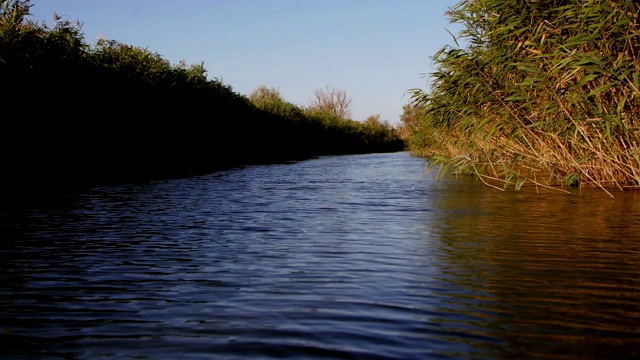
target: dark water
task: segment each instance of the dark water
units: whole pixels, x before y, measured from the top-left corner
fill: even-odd
[[[569,194],[557,192],[500,192],[468,179],[447,178],[437,181],[424,172],[423,160],[404,153],[328,157],[290,164],[246,167],[194,178],[97,188],[50,203],[0,216],[0,338],[2,359],[128,359],[438,359],[457,358],[518,359],[529,358],[640,359],[640,192],[620,192],[613,199],[600,190]]]

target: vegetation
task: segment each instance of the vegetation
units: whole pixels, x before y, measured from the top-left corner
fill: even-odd
[[[187,65],[183,62],[174,66],[157,53],[112,40],[100,39],[93,45],[85,43],[79,23],[72,23],[54,15],[53,27],[27,19],[31,5],[28,0],[0,0],[0,73],[3,105],[1,153],[4,192],[14,193],[15,189],[51,191],[59,188],[91,183],[115,182],[207,172],[235,165],[279,161],[329,154],[359,153],[403,150],[403,143],[392,130],[385,131],[358,123],[322,109],[303,109],[286,102],[273,90],[261,88],[249,98],[235,93],[230,86],[217,79],[208,79],[204,64]]]
[[[337,154],[399,151],[404,149],[404,143],[392,127],[374,123],[360,122],[338,116],[339,113],[349,114],[348,105],[342,102],[329,101],[318,106],[318,101],[312,102],[311,106],[305,108],[286,102],[281,96],[278,89],[260,86],[250,94],[249,99],[257,108],[271,114],[283,120],[279,125],[281,134],[294,133],[299,135],[289,141],[294,148],[306,150],[299,153],[305,156],[321,153],[328,154]],[[330,96],[324,99],[328,99],[336,94],[340,94],[340,98],[349,98],[344,90],[331,89]],[[317,90],[316,94],[322,93],[323,90]]]
[[[410,148],[417,154],[429,157],[431,165],[453,166],[458,172],[475,174],[488,184],[502,188],[513,186],[518,188],[528,182],[541,186],[561,185],[627,189],[640,188],[640,80],[640,3],[630,0],[548,0],[526,1],[504,0],[459,1],[448,13],[452,22],[463,25],[455,46],[444,47],[434,57],[436,71],[430,75],[430,90],[411,89],[413,104],[424,107],[425,113],[417,127],[411,129]],[[465,47],[459,46],[458,39],[465,43]]]
[[[315,97],[312,101],[311,108],[317,111],[327,113],[337,117],[345,119],[350,118],[351,115],[349,109],[352,99],[350,96],[348,96],[345,90],[333,88],[327,86],[324,90],[319,89],[314,92]]]
[[[403,106],[403,113],[400,118],[401,123],[398,129],[398,134],[401,138],[406,140],[408,142],[412,139],[412,135],[417,131],[420,126],[422,120],[425,116],[426,107],[422,104],[417,103],[411,103]]]

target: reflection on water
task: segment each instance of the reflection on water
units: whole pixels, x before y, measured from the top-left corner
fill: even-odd
[[[450,271],[456,283],[471,288],[473,294],[465,311],[490,314],[482,325],[509,344],[502,349],[505,356],[533,356],[543,358],[638,358],[640,354],[640,215],[640,194],[636,192],[618,193],[614,199],[600,190],[577,193],[571,196],[553,192],[540,195],[531,189],[509,194],[479,190],[475,187],[458,184],[457,191],[437,201],[439,220],[434,222],[438,229],[442,254],[450,258]]]
[[[640,193],[624,192],[613,198],[598,190],[570,195],[557,192],[500,192],[468,179],[449,178],[437,181],[424,172],[423,160],[404,153],[327,157],[289,164],[246,167],[194,178],[98,188],[43,205],[0,215],[0,339],[4,343],[1,358],[182,358],[311,358],[315,359],[562,358],[640,358]]]

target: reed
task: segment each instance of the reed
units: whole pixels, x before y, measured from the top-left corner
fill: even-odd
[[[601,1],[573,0],[522,1],[510,0],[476,0],[460,2],[448,12],[451,22],[463,25],[454,46],[444,46],[433,58],[437,70],[431,74],[429,90],[411,89],[412,101],[426,109],[424,118],[411,134],[410,146],[416,154],[428,157],[432,166],[439,164],[456,167],[457,171],[473,173],[484,179],[496,179],[502,188],[513,186],[517,188],[527,183],[549,186],[559,185],[627,189],[640,189],[640,132],[638,115],[640,110],[640,22],[640,4],[631,0]]]

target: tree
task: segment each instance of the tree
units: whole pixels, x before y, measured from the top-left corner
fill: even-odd
[[[269,87],[262,85],[257,88],[250,93],[249,98],[251,102],[257,105],[263,104],[269,102],[282,102],[283,99],[278,88],[273,87]]]
[[[393,127],[388,120],[381,121],[380,118],[380,114],[376,114],[374,115],[370,115],[364,122],[365,126],[366,125],[383,128],[387,130],[392,130]]]
[[[420,123],[421,119],[425,116],[425,107],[420,104],[407,104],[403,106],[403,113],[400,118],[402,124],[410,129],[417,127]]]
[[[380,117],[379,113],[375,115],[372,115],[367,118],[364,123],[367,125],[374,126],[381,126]]]
[[[317,111],[327,113],[343,119],[347,119],[351,118],[350,105],[353,97],[347,95],[346,91],[342,89],[339,89],[326,86],[325,89],[319,89],[314,92],[315,97],[311,102],[310,108]]]
[[[425,106],[421,104],[411,103],[403,106],[403,113],[400,118],[401,122],[399,129],[399,134],[401,138],[406,139],[417,129],[420,124],[421,120],[425,115]]]

